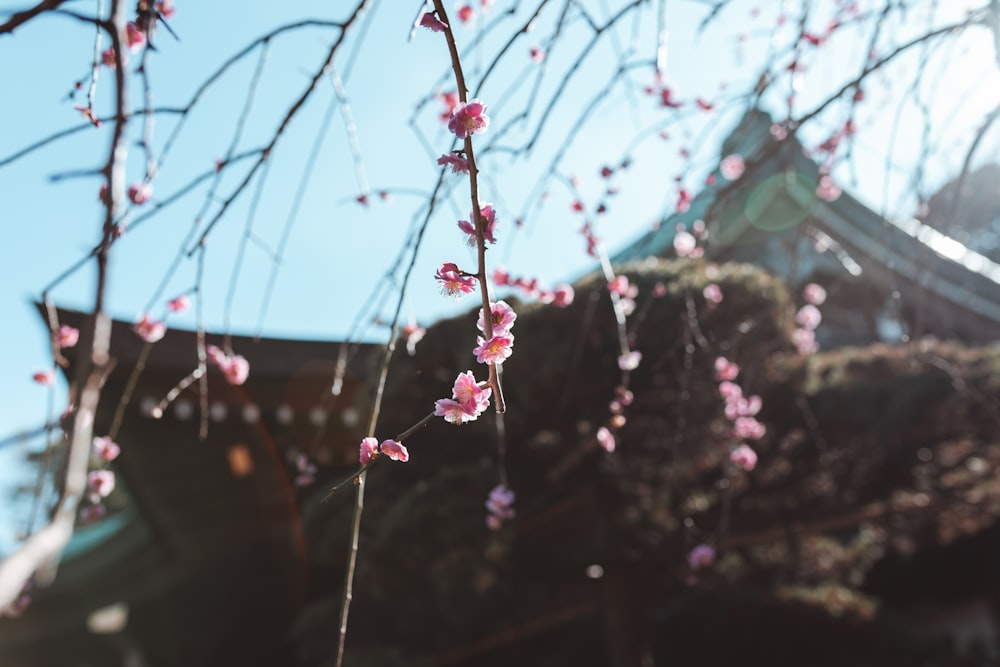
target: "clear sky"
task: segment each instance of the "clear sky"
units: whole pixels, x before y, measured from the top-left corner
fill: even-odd
[[[234,333],[256,332],[268,278],[299,186],[309,179],[285,249],[262,332],[267,336],[338,340],[349,332],[378,278],[392,267],[437,178],[434,158],[450,149],[450,136],[438,119],[441,103],[426,96],[453,88],[444,37],[422,29],[406,41],[418,3],[380,2],[334,61],[349,100],[365,170],[360,183],[332,82],[325,79],[276,149],[253,221],[255,231],[235,291],[231,320]],[[797,36],[791,22],[776,30],[775,18],[785,3],[734,2],[704,34],[696,33],[707,4],[681,1],[667,3],[667,82],[688,105],[665,139],[653,132],[634,150],[626,150],[636,136],[669,116],[643,88],[656,84],[650,66],[632,69],[603,97],[557,170],[561,177],[576,176],[587,209],[596,205],[603,187],[599,168],[630,158],[633,166],[613,181],[619,189],[597,229],[611,251],[639,235],[671,209],[676,195],[675,174],[694,192],[718,162],[719,141],[746,108],[732,99],[750,87],[768,50]],[[520,37],[480,94],[494,123],[476,145],[498,148],[482,155],[482,201],[495,201],[500,221],[489,265],[504,264],[515,275],[535,276],[548,285],[576,278],[594,266],[577,231],[585,219],[569,209],[573,198],[561,178],[553,179],[541,204],[530,198],[580,112],[611,77],[620,52],[631,51],[633,61],[656,56],[655,10],[647,7],[640,22],[627,21],[594,48],[551,111],[546,105],[590,35],[585,21],[572,11],[558,43],[550,43],[556,3],[542,12],[534,31]],[[0,302],[8,325],[0,328],[0,437],[45,421],[48,391],[30,382],[33,371],[51,365],[45,329],[32,305],[44,287],[97,242],[103,217],[96,174],[51,180],[54,175],[97,170],[107,159],[111,124],[73,134],[0,169],[0,224],[9,237],[0,247]],[[90,69],[94,29],[67,17],[48,15],[0,39],[0,160],[43,137],[83,122],[67,94]],[[181,106],[221,61],[273,27],[302,18],[341,19],[346,4],[314,1],[245,3],[179,1],[171,25],[181,41],[159,32],[150,68],[154,106]],[[184,259],[175,273],[167,273],[206,199],[203,186],[130,232],[113,248],[108,307],[111,316],[131,320],[144,311],[165,276],[169,278],[152,311],[159,317],[165,300],[193,287],[195,262]],[[932,192],[960,166],[959,141],[1000,97],[989,33],[979,29],[936,56],[923,99],[930,101],[943,155],[926,165],[925,187]],[[878,105],[861,123],[853,169],[835,173],[845,186],[891,214],[912,213],[916,197],[906,178],[916,160],[919,117],[896,117]],[[198,103],[154,182],[154,203],[170,195],[227,153],[258,58],[256,51],[229,71]],[[336,30],[313,27],[274,39],[238,152],[265,142],[322,60]],[[424,324],[475,306],[442,298],[432,278],[444,260],[473,268],[474,258],[454,224],[470,210],[465,178],[448,175],[449,196],[438,209],[421,248],[406,310]],[[234,264],[254,188],[239,198],[208,240],[204,309],[209,330],[222,330]],[[799,103],[805,108],[860,66],[867,50],[867,35],[844,29],[822,49],[805,53]],[[458,29],[460,47],[467,48],[480,28],[500,20],[500,26],[464,55],[468,80],[478,81],[491,56],[534,7],[521,6],[515,17],[504,13],[513,3],[497,0],[493,11]],[[58,305],[88,310],[93,305],[94,271],[90,265],[58,286],[51,295]],[[865,92],[879,104],[899,99],[907,82],[879,76]],[[142,178],[139,119],[129,124],[128,182]],[[540,94],[532,105],[532,46],[549,51]],[[160,113],[154,127],[154,152],[160,152],[178,117]],[[96,105],[101,116],[110,110],[112,83],[105,71],[99,81]],[[545,118],[534,150],[514,156],[500,148],[520,145]],[[239,164],[224,172],[219,192],[227,195],[246,172]],[[927,26],[923,16],[886,31],[899,37]],[[969,3],[945,3],[938,23],[961,16]],[[806,134],[817,143],[836,126],[827,121]],[[718,103],[711,114],[693,110],[696,96]],[[140,79],[130,75],[131,104],[141,104]],[[195,328],[190,313],[169,319],[168,326]],[[582,3],[601,21],[610,3]],[[812,14],[815,32],[825,29],[824,9]],[[780,108],[785,91],[764,100],[772,111]],[[92,13],[95,2],[70,3],[75,12]],[[318,142],[318,159],[310,174],[303,167]],[[368,207],[355,202],[366,182],[370,190]],[[367,339],[384,340],[385,330],[370,327]],[[983,154],[995,154],[996,139],[988,136]],[[66,391],[61,384],[54,392],[59,411]],[[0,495],[10,496],[17,481],[14,475]],[[694,154],[689,163],[679,157],[682,146]],[[885,154],[890,145],[894,154],[887,171]],[[527,121],[516,117],[527,106]]]

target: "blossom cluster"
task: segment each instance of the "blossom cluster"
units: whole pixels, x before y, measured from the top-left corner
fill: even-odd
[[[719,383],[719,392],[724,401],[726,417],[732,422],[732,434],[737,441],[758,440],[766,434],[766,427],[755,418],[762,406],[761,397],[756,395],[745,396],[742,387],[735,382],[740,372],[739,366],[721,355],[715,361],[715,378]],[[757,454],[750,446],[743,442],[739,442],[730,450],[730,460],[738,467],[746,471],[752,471],[757,465]]]
[[[480,387],[471,370],[459,374],[453,385],[453,394],[451,399],[441,399],[435,402],[435,416],[441,416],[447,421],[454,424],[460,424],[475,420],[487,408],[492,391],[489,387]]]
[[[575,294],[573,287],[567,284],[556,285],[552,290],[542,288],[537,278],[512,277],[504,267],[497,267],[492,274],[492,280],[495,285],[514,287],[520,290],[526,295],[539,300],[542,304],[549,304],[559,307],[566,307],[572,304]]]
[[[627,276],[623,275],[616,275],[608,284],[609,293],[617,294],[619,305],[626,317],[631,315],[634,311],[636,307],[635,299],[638,295],[638,286],[631,284]]]
[[[87,474],[87,499],[90,503],[81,509],[81,521],[92,522],[106,515],[106,509],[102,501],[114,491],[116,484],[116,478],[115,473],[107,468],[107,464],[117,459],[121,452],[120,446],[108,436],[93,437],[91,462],[96,467]]]
[[[824,288],[816,283],[809,283],[803,290],[803,297],[806,302],[796,313],[795,320],[797,327],[792,335],[792,340],[800,354],[810,354],[819,350],[815,332],[822,320],[822,314],[818,307],[826,301],[826,292]]]
[[[476,327],[485,335],[477,337],[477,346],[473,351],[478,362],[491,365],[501,363],[511,356],[514,337],[511,330],[517,315],[505,301],[490,302],[490,318],[491,327],[487,328],[484,314],[481,308]],[[484,337],[491,328],[493,334],[487,341]]]
[[[384,440],[380,445],[375,437],[367,437],[362,440],[360,447],[359,462],[363,465],[368,465],[378,458],[378,456],[383,455],[392,460],[401,462],[405,462],[409,460],[409,456],[407,448],[398,441],[391,439]]]
[[[308,486],[314,483],[317,470],[316,466],[311,462],[306,454],[300,453],[296,458],[296,476],[294,482],[295,486],[300,488]]]

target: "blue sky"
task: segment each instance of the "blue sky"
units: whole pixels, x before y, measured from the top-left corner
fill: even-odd
[[[310,150],[323,142],[291,234],[262,332],[267,336],[335,340],[343,338],[369,299],[373,283],[391,267],[437,176],[433,158],[450,148],[450,137],[437,118],[441,104],[433,99],[415,115],[418,102],[438,89],[452,90],[444,37],[422,30],[406,42],[417,3],[376,3],[362,43],[355,34],[335,62],[350,101],[371,193],[368,208],[353,201],[360,191],[340,109],[335,107],[328,133],[318,132],[335,94],[326,79],[277,147],[254,220],[256,238],[272,249],[278,246]],[[47,391],[31,382],[32,373],[51,364],[44,326],[31,304],[49,282],[98,241],[102,216],[96,175],[50,181],[53,174],[97,169],[106,159],[110,129],[88,129],[0,168],[1,222],[10,239],[0,247],[0,300],[9,326],[0,327],[0,436],[40,424],[46,417]],[[654,11],[637,26],[629,21],[592,52],[548,116],[534,152],[516,158],[500,151],[482,157],[482,200],[497,203],[499,244],[489,252],[489,265],[505,264],[513,275],[535,276],[548,285],[575,278],[594,267],[577,232],[584,219],[570,211],[572,196],[557,178],[542,206],[527,200],[581,109],[611,75],[617,52],[628,49],[651,59],[656,51]],[[0,40],[0,76],[5,102],[0,108],[0,160],[45,135],[82,123],[66,93],[88,72],[94,39],[93,29],[66,17],[49,15]],[[695,29],[707,10],[703,2],[669,2],[667,79],[682,99],[704,98],[723,102],[750,86],[772,41],[795,37],[773,29],[780,3],[767,3],[761,17],[751,17],[752,2],[738,2],[701,36]],[[159,33],[151,63],[154,105],[179,106],[222,59],[274,26],[307,17],[342,18],[327,2],[263,3],[179,2],[171,24],[181,41]],[[614,182],[619,188],[597,230],[612,251],[645,231],[673,205],[675,173],[694,191],[718,162],[718,141],[737,121],[744,107],[726,105],[711,114],[695,114],[672,128],[669,141],[653,136],[628,155],[634,165]],[[942,156],[925,166],[931,190],[957,171],[962,155],[948,144],[966,136],[999,95],[988,32],[979,29],[932,62],[934,87],[925,91],[940,129]],[[113,249],[107,309],[113,317],[134,320],[154,295],[204,201],[204,187],[127,234]],[[577,176],[588,208],[598,203],[601,165],[618,163],[634,136],[668,116],[641,88],[654,82],[651,69],[633,69],[600,104],[564,157],[559,174]],[[854,170],[836,174],[845,186],[890,213],[911,213],[916,200],[904,177],[915,162],[918,120],[877,111],[861,123]],[[226,153],[257,58],[252,54],[227,73],[197,106],[154,183],[154,200],[165,197]],[[532,45],[551,51],[540,99],[546,103],[589,34],[582,19],[570,19],[557,46],[547,43],[556,11],[544,10],[534,31],[520,38],[481,94],[494,123],[477,143],[480,147],[514,121],[530,93]],[[263,144],[322,59],[336,31],[313,28],[274,39],[240,149]],[[454,223],[470,211],[465,179],[448,175],[451,194],[438,209],[420,251],[407,308],[423,325],[475,306],[442,298],[431,276],[444,260],[471,267],[475,260]],[[237,247],[250,209],[252,188],[238,200],[210,237],[206,259],[205,310],[208,329],[220,330]],[[864,36],[846,30],[821,51],[807,54],[800,99],[804,109],[861,62],[867,47]],[[252,243],[238,284],[231,319],[235,333],[255,333],[272,260],[266,250]],[[53,290],[53,300],[63,306],[86,309],[93,305],[94,271],[90,265]],[[464,58],[468,80],[477,81],[488,59],[531,8],[524,8]],[[154,307],[193,286],[195,263],[185,259]],[[141,177],[140,122],[130,123],[129,183]],[[457,31],[461,48],[510,4],[497,0],[494,12]],[[528,119],[500,143],[518,144],[545,113],[543,103],[532,106]],[[906,92],[891,76],[865,92],[890,102]],[[158,152],[178,119],[164,114],[156,118],[154,146]],[[110,77],[100,78],[96,105],[103,116],[110,108]],[[245,171],[227,169],[219,192],[228,193]],[[818,141],[835,126],[822,121],[806,135]],[[169,320],[169,326],[195,327],[191,313]],[[140,102],[139,78],[130,77],[132,104]],[[925,26],[914,21],[894,28],[898,36]],[[683,145],[695,153],[686,167],[677,154]],[[944,11],[961,17],[964,3],[948,3]],[[385,330],[370,328],[367,339],[384,340]],[[983,153],[991,156],[997,141],[988,136]],[[374,194],[384,189],[394,193],[390,204]],[[57,411],[66,394],[62,385],[55,390]],[[585,3],[601,19],[603,3]],[[766,100],[772,110],[781,107],[778,94]],[[72,7],[86,13],[94,3],[77,2]],[[516,230],[514,220],[525,213],[525,226]]]

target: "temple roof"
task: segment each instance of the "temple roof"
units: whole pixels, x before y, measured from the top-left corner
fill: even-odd
[[[750,110],[724,142],[721,155],[742,154],[748,166],[742,178],[729,183],[717,171],[713,182],[695,196],[688,210],[671,214],[655,229],[614,255],[613,262],[637,260],[650,256],[671,256],[677,228],[691,229],[696,220],[705,220],[710,235],[704,252],[711,261],[745,261],[761,265],[798,287],[809,281],[836,281],[881,294],[880,303],[865,304],[877,316],[886,309],[886,300],[895,294],[912,310],[921,311],[912,318],[920,321],[914,332],[978,341],[1000,338],[1000,264],[932,226],[913,218],[893,219],[878,214],[846,191],[831,202],[817,196],[817,186],[822,175],[820,166],[810,159],[794,135],[780,141],[771,136],[772,119],[764,111]],[[853,310],[863,304],[850,303]]]

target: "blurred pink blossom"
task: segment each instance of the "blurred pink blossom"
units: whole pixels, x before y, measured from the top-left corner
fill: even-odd
[[[697,570],[710,567],[714,564],[716,557],[716,552],[714,548],[705,544],[699,544],[690,551],[688,555],[688,561],[689,565],[692,570]]]
[[[35,372],[32,377],[33,381],[38,384],[44,386],[52,386],[55,382],[55,372],[51,369],[46,369],[44,370],[40,370]]]
[[[443,166],[450,166],[453,173],[460,174],[469,174],[469,169],[468,160],[463,156],[453,153],[447,153],[439,157],[436,164]]]
[[[841,196],[842,192],[841,188],[837,185],[829,175],[823,175],[820,179],[816,191],[816,193],[819,198],[829,202],[833,202]]]
[[[602,426],[597,429],[596,436],[597,440],[600,445],[606,452],[610,453],[615,451],[616,441],[610,430],[603,426]]]
[[[734,419],[734,433],[738,439],[759,440],[766,434],[766,427],[753,417],[741,416]]]
[[[162,321],[151,320],[149,313],[143,315],[141,319],[133,325],[133,331],[146,342],[153,343],[159,341],[165,335],[166,327]]]
[[[180,313],[185,312],[190,306],[190,299],[185,295],[180,295],[167,302],[167,307],[171,312]]]
[[[147,183],[136,183],[128,187],[128,197],[135,205],[143,205],[152,195],[152,186]]]
[[[619,368],[624,371],[628,371],[635,370],[640,364],[642,357],[641,351],[629,351],[619,356],[617,360]]]
[[[80,334],[79,330],[68,325],[61,325],[58,334],[58,339],[60,348],[66,349],[74,347],[78,343]]]
[[[749,472],[753,470],[757,464],[757,455],[755,451],[746,444],[740,444],[730,453],[730,460],[737,466],[743,470]]]
[[[96,455],[106,462],[110,462],[116,459],[120,453],[120,447],[109,437],[103,436],[93,438],[93,448]]]
[[[806,302],[815,306],[819,306],[823,304],[827,297],[826,291],[821,285],[814,283],[808,283],[803,290],[803,295]]]
[[[574,289],[569,284],[563,284],[556,286],[552,293],[552,304],[558,307],[565,307],[571,304],[574,298]]]
[[[88,475],[88,488],[93,496],[99,498],[107,497],[115,488],[115,477],[114,473],[108,470],[93,470]]]
[[[720,164],[720,172],[725,179],[732,181],[739,179],[743,174],[745,170],[745,162],[742,156],[738,154],[732,154],[725,157]]]
[[[134,22],[129,22],[126,26],[126,40],[128,48],[133,52],[138,51],[146,42],[146,34],[138,28]]]
[[[693,235],[685,231],[678,231],[675,235],[673,242],[674,249],[678,257],[686,257],[690,256],[697,246],[697,240]]]
[[[822,319],[822,315],[819,309],[810,303],[800,308],[795,317],[795,321],[803,328],[809,330],[815,330],[820,324]]]
[[[715,373],[715,379],[719,381],[730,381],[734,380],[738,377],[740,370],[738,365],[724,357],[721,356],[716,358],[714,363]]]

